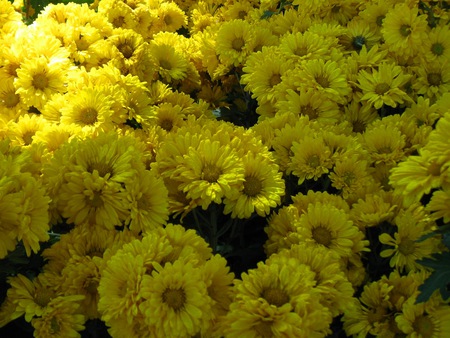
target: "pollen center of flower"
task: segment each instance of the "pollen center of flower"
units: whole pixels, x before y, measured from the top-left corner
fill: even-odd
[[[361,50],[363,45],[365,45],[366,41],[365,37],[363,36],[357,36],[353,38],[352,45],[357,51]]]
[[[383,21],[385,19],[385,15],[381,15],[376,18],[376,23],[378,27],[382,27]]]
[[[272,87],[280,83],[281,81],[281,76],[282,75],[274,73],[276,74],[273,74],[269,80],[270,87],[271,85]]]
[[[86,199],[86,203],[92,207],[97,208],[101,207],[104,203],[101,197],[101,191],[95,191],[92,198],[87,197]]]
[[[100,161],[99,162],[95,161],[88,164],[86,170],[90,173],[94,173],[95,169],[97,171],[100,177],[104,177],[108,175],[108,173],[111,177],[113,174],[113,169],[110,164]]]
[[[87,278],[84,284],[84,289],[90,294],[95,294],[97,293],[97,289],[99,284],[98,281],[93,278],[94,277],[91,277]]]
[[[320,75],[316,77],[315,78],[316,82],[322,87],[324,88],[328,88],[330,84],[330,83],[326,76]]]
[[[433,176],[440,176],[441,172],[441,166],[435,161],[433,161],[428,168],[428,173]]]
[[[257,178],[253,176],[248,176],[245,178],[244,185],[244,190],[243,190],[246,195],[252,197],[256,196],[260,193],[262,189],[262,185],[261,181]]]
[[[306,46],[299,46],[292,52],[296,55],[302,57],[300,56],[304,56],[307,55],[308,51]]]
[[[87,125],[91,125],[97,122],[97,118],[98,114],[97,110],[91,107],[87,107],[89,108],[82,109],[80,113],[80,119],[83,124]]]
[[[353,181],[356,177],[354,173],[352,172],[346,172],[343,176],[343,180],[346,185],[349,186],[350,186]]]
[[[232,42],[232,48],[237,51],[240,52],[245,44],[245,42],[243,38],[239,37],[237,38],[235,38]]]
[[[203,180],[205,180],[211,183],[216,182],[220,176],[221,173],[220,168],[218,168],[215,164],[209,163],[210,164],[205,164],[202,171],[203,174],[202,175]]]
[[[118,47],[117,47],[122,54],[126,59],[128,59],[132,57],[134,51],[133,50],[132,46],[126,43],[121,43],[123,44],[119,44]]]
[[[163,60],[159,60],[159,63],[160,67],[166,70],[171,70],[172,68],[172,66],[170,62],[166,60],[162,59]]]
[[[48,85],[49,82],[47,77],[44,73],[40,73],[33,76],[32,85],[35,88],[40,90],[44,90]]]
[[[170,119],[161,119],[159,123],[160,127],[167,131],[171,131],[173,127],[173,121]]]
[[[312,106],[308,104],[308,105],[301,107],[301,112],[303,115],[307,115],[312,120],[317,119],[319,116],[319,114],[317,110],[312,107]]]
[[[273,321],[269,318],[268,317],[265,321],[263,317],[256,326],[254,326],[255,331],[258,333],[259,337],[265,338],[269,338],[273,337],[272,328]]]
[[[312,237],[317,243],[322,245],[326,247],[329,247],[332,241],[332,235],[330,231],[326,228],[322,226],[318,226],[312,229]]]
[[[176,311],[182,309],[184,305],[186,300],[186,296],[184,290],[180,289],[174,289],[168,288],[163,292],[162,297],[163,301],[172,308]]]
[[[20,96],[12,91],[7,93],[6,94],[3,98],[4,104],[7,108],[12,108],[16,106],[20,101]]]
[[[289,297],[285,291],[275,288],[267,288],[262,292],[261,296],[270,304],[279,307],[289,302]]]
[[[399,243],[398,248],[399,252],[405,256],[413,254],[415,250],[415,243],[413,240],[409,239],[404,239]]]
[[[35,293],[33,298],[36,304],[37,304],[42,307],[45,307],[49,303],[52,298],[52,293],[49,291],[45,289],[41,289],[36,292]]]
[[[114,18],[112,23],[113,23],[114,26],[119,28],[123,26],[125,24],[125,20],[124,16],[119,16],[115,18]]]
[[[404,37],[408,37],[411,33],[411,26],[409,25],[403,24],[400,28],[400,34]]]
[[[413,324],[414,330],[418,335],[420,335],[425,338],[432,337],[434,334],[434,325],[431,319],[427,316],[421,316],[417,318],[416,319]]]
[[[442,80],[441,74],[437,73],[430,73],[427,75],[427,79],[430,85],[435,86],[439,86],[441,84]]]
[[[27,131],[23,133],[22,138],[24,140],[24,144],[27,145],[31,144],[32,143],[32,139],[35,134],[35,132],[33,131]]]
[[[166,15],[164,18],[164,21],[167,26],[171,25],[173,21],[171,16],[170,15]]]
[[[146,197],[144,196],[139,199],[138,198],[137,204],[137,208],[140,210],[148,210],[150,206],[149,199]]]
[[[431,51],[434,55],[439,56],[441,56],[444,52],[445,49],[444,46],[440,43],[435,42],[431,47]]]
[[[380,83],[376,85],[374,92],[379,95],[383,95],[390,89],[390,85],[386,83]]]
[[[381,306],[379,306],[372,310],[373,311],[368,312],[367,317],[368,322],[372,324],[375,323],[382,322],[387,312],[385,308]]]
[[[308,161],[308,165],[312,168],[317,168],[320,164],[320,159],[318,155],[313,155],[309,157]]]
[[[58,320],[54,317],[53,316],[50,322],[50,331],[52,334],[56,334],[59,333],[61,328],[59,322],[58,324]]]

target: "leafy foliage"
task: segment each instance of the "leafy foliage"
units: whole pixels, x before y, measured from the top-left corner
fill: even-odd
[[[436,290],[440,290],[442,296],[445,301],[450,297],[450,252],[446,252],[442,253],[433,255],[433,259],[428,258],[420,260],[419,263],[434,270],[430,276],[426,280],[419,288],[421,292],[417,298],[416,303],[424,302],[427,301]]]

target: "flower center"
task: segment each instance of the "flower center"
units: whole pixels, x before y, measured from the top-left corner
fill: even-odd
[[[215,165],[211,163],[209,164],[205,164],[202,171],[202,176],[203,180],[205,180],[211,183],[216,182],[220,176],[221,172],[219,168]]]
[[[170,131],[172,130],[173,126],[173,121],[170,119],[161,119],[159,123],[160,127],[169,132]]]
[[[59,322],[58,324],[58,320],[54,317],[53,316],[50,322],[50,331],[52,334],[56,334],[59,333],[61,328]]]
[[[312,107],[312,106],[308,104],[308,105],[301,107],[301,113],[304,115],[308,115],[311,120],[316,119],[319,117],[319,114],[317,110]]]
[[[285,304],[289,302],[289,297],[285,291],[275,288],[267,288],[262,292],[261,297],[265,299],[268,303],[277,307],[280,307]]]
[[[237,51],[239,52],[242,51],[242,48],[245,44],[245,42],[243,38],[239,37],[237,38],[235,38],[232,42],[232,48]]]
[[[164,17],[164,21],[167,26],[171,25],[173,22],[173,20],[171,16],[169,15],[167,15]]]
[[[6,93],[5,94],[3,98],[4,104],[7,108],[12,108],[16,106],[20,101],[20,96],[13,91],[11,91]]]
[[[368,322],[372,324],[374,323],[378,323],[383,321],[385,316],[387,312],[385,308],[381,306],[379,306],[368,312],[367,317]]]
[[[33,298],[35,303],[37,304],[41,307],[45,307],[49,303],[53,296],[53,294],[51,291],[44,288],[42,289],[36,290],[36,291]]]
[[[123,44],[119,44],[118,47],[117,47],[122,54],[126,59],[128,59],[132,57],[134,51],[133,50],[132,46],[126,43],[121,43]]]
[[[323,88],[328,88],[330,84],[330,83],[326,76],[320,75],[316,77],[315,78],[316,82]]]
[[[332,241],[332,235],[330,231],[326,228],[323,226],[318,226],[312,229],[312,237],[317,243],[322,245],[326,247],[329,247]]]
[[[344,176],[343,174],[343,179],[344,183],[348,186],[350,186],[352,182],[353,182],[356,177],[354,173],[352,172],[345,172]]]
[[[124,16],[119,16],[115,18],[114,18],[112,23],[113,23],[114,26],[119,28],[123,26],[125,24],[125,20]]]
[[[385,17],[385,15],[381,15],[376,18],[376,23],[378,27],[382,27],[383,21]]]
[[[362,121],[361,120],[357,120],[352,123],[354,133],[360,133],[364,132],[366,128],[366,124]]]
[[[99,162],[95,161],[97,162],[92,162],[88,164],[86,170],[90,173],[94,173],[94,169],[98,172],[99,176],[104,177],[108,175],[112,176],[113,174],[113,169],[110,164],[100,161]]]
[[[352,46],[358,51],[362,49],[362,46],[366,44],[366,38],[363,36],[357,36],[353,38],[352,42]]]
[[[442,79],[441,74],[437,73],[430,73],[427,75],[427,79],[430,85],[434,86],[438,86],[442,83]]]
[[[49,82],[47,77],[45,74],[41,73],[33,76],[32,84],[34,88],[35,88],[39,90],[43,90],[46,88],[47,88]]]
[[[411,33],[411,26],[409,25],[403,24],[400,28],[400,34],[404,37],[408,37]]]
[[[98,284],[99,286],[98,280],[97,280],[93,277],[88,277],[85,282],[84,285],[84,289],[90,294],[96,294],[97,292]]]
[[[170,62],[166,60],[162,59],[163,60],[159,60],[159,64],[161,68],[168,70],[171,70],[172,68],[172,66]]]
[[[81,110],[79,116],[80,114],[80,122],[81,122],[86,125],[94,125],[97,120],[98,113],[96,109],[91,107],[89,107]]]
[[[313,155],[309,157],[308,161],[308,165],[312,168],[317,168],[320,164],[320,159],[318,155]]]
[[[297,46],[293,52],[296,56],[301,56],[299,57],[307,55],[308,51],[306,46]]]
[[[399,245],[398,244],[398,249],[400,253],[406,256],[413,254],[415,250],[415,243],[413,240],[409,239],[403,239]]]
[[[281,81],[281,75],[279,74],[273,74],[269,80],[270,87],[271,85],[272,87],[280,83]]]
[[[440,176],[441,172],[441,165],[440,165],[435,161],[433,161],[428,168],[428,173],[433,176]]]
[[[258,334],[258,337],[266,338],[270,338],[273,337],[272,328],[273,321],[269,318],[268,317],[265,321],[264,318],[261,318],[261,319],[257,325],[253,327]]]
[[[244,194],[251,197],[257,196],[261,191],[262,189],[262,182],[257,178],[253,176],[248,176],[245,178],[244,185]]]
[[[26,145],[30,145],[32,143],[32,139],[35,134],[35,131],[27,131],[23,133],[22,138],[24,140],[24,144]]]
[[[177,311],[181,310],[184,306],[186,300],[186,296],[184,290],[180,289],[174,289],[168,288],[163,292],[162,297],[163,301],[170,307],[176,311]]]
[[[434,336],[434,329],[435,329],[434,325],[432,321],[429,317],[425,315],[426,316],[421,316],[417,318],[416,319],[413,324],[414,330],[416,332],[420,335],[425,338],[428,338]]]
[[[441,43],[434,43],[431,47],[431,51],[433,54],[437,56],[441,56],[444,52],[445,48],[444,47]]]
[[[390,85],[386,83],[380,83],[376,85],[375,90],[374,90],[377,95],[383,95],[390,89]]]
[[[102,198],[101,197],[101,191],[95,191],[93,194],[92,198],[91,198],[87,196],[86,199],[86,204],[94,208],[98,208],[102,206],[103,206],[104,203]]]

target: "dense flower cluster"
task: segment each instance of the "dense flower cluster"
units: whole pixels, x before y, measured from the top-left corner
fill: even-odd
[[[250,0],[100,0],[91,5],[49,4],[29,26],[23,22],[17,3],[0,0],[0,260],[23,248],[25,257],[38,256],[44,261],[34,273],[10,272],[6,294],[0,308],[0,328],[23,316],[37,337],[79,337],[92,321],[104,322],[111,337],[324,337],[336,330],[354,337],[450,337],[450,306],[437,290],[426,302],[417,302],[420,287],[432,272],[418,261],[450,250],[434,232],[450,219],[450,16],[447,5],[431,1],[361,0],[300,1]],[[257,245],[265,258],[238,270],[232,263]],[[261,242],[256,234],[259,221]]]

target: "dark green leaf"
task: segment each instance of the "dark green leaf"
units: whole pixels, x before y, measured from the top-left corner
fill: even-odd
[[[417,261],[421,264],[427,267],[433,268],[434,270],[432,273],[419,288],[421,292],[417,298],[416,303],[424,302],[427,301],[436,290],[440,290],[442,298],[446,300],[450,297],[449,283],[450,285],[450,252],[446,252],[439,254],[433,254],[434,259],[427,258]]]
[[[261,17],[261,19],[266,19],[272,16],[278,12],[268,10],[267,9]]]
[[[421,242],[431,237],[443,234],[450,234],[450,224],[446,224],[442,226],[441,226],[436,230],[432,232],[425,234],[416,241]]]

